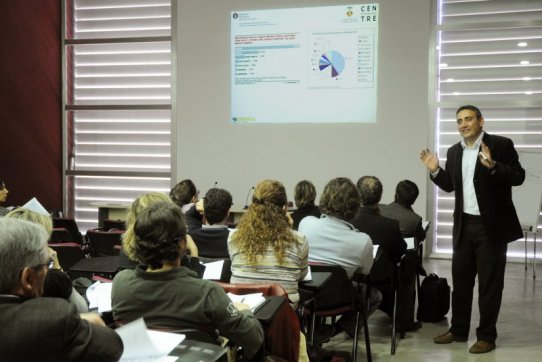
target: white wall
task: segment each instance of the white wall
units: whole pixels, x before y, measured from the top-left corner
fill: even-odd
[[[203,194],[218,180],[218,187],[230,190],[238,207],[244,206],[247,191],[261,179],[274,178],[283,182],[292,201],[294,185],[301,179],[309,179],[316,185],[319,195],[329,179],[339,176],[350,177],[355,183],[359,177],[367,174],[379,177],[384,185],[383,202],[392,202],[396,182],[407,178],[417,183],[420,188],[420,197],[414,206],[417,212],[425,216],[427,174],[419,159],[419,151],[427,145],[429,137],[428,100],[429,47],[431,31],[430,0],[380,0],[380,9],[377,123],[325,125],[308,124],[272,125],[235,125],[230,123],[230,11],[327,5],[356,4],[350,1],[286,0],[180,0],[178,4],[177,55],[177,180],[191,177]]]

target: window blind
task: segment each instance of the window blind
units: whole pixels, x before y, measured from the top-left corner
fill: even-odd
[[[74,0],[65,2],[65,30],[64,49],[65,89],[64,106],[66,190],[65,205],[69,215],[74,216],[80,228],[84,230],[97,226],[97,203],[129,204],[141,193],[152,191],[168,192],[170,187],[171,153],[171,6],[170,0]]]
[[[542,2],[530,0],[507,1],[499,0],[439,0],[437,4],[436,45],[436,58],[435,143],[441,165],[445,164],[447,148],[460,140],[455,118],[455,111],[460,105],[473,104],[480,108],[485,119],[484,129],[488,132],[505,136],[513,140],[517,151],[542,152]],[[454,195],[434,188],[434,218],[433,254],[452,254],[452,214],[454,207]],[[509,244],[508,255],[514,257],[521,257],[525,254],[523,240]],[[533,239],[531,234],[528,239],[528,250],[532,257]]]

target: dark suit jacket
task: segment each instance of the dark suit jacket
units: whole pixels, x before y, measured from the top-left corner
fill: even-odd
[[[211,258],[223,258],[230,259],[227,244],[229,233],[229,228],[205,228],[201,227],[191,230],[189,233],[193,239],[198,249],[198,255],[202,257]]]
[[[511,140],[507,138],[485,133],[482,140],[490,150],[492,158],[496,163],[493,174],[483,166],[477,158],[473,180],[479,209],[488,237],[496,242],[509,242],[517,240],[523,236],[521,227],[513,204],[511,187],[521,185],[525,178],[525,172],[520,163],[518,155]],[[455,201],[453,233],[453,245],[457,246],[459,240],[462,222],[463,205],[462,162],[463,148],[459,142],[448,149],[445,168],[439,171],[436,177],[432,178],[433,182],[443,190],[447,192],[455,191]]]
[[[314,205],[312,206],[311,206],[299,208],[291,213],[291,216],[294,222],[293,224],[293,228],[294,230],[298,230],[299,224],[304,217],[309,216],[314,216],[318,218],[322,215],[321,214],[319,207],[315,205]]]
[[[356,216],[351,222],[356,229],[369,235],[374,245],[379,245],[379,250],[371,271],[371,276],[372,280],[377,281],[391,277],[392,273],[392,263],[397,262],[404,253],[406,249],[406,244],[401,235],[398,221],[384,216],[380,215],[378,209],[367,207],[361,207]]]
[[[44,297],[24,300],[15,296],[9,296],[1,295],[0,300],[0,360],[8,361],[118,361],[123,351],[123,345],[119,336],[112,330],[106,327],[94,325],[80,318],[75,306],[60,298],[50,298]]]
[[[415,237],[418,242],[425,240],[426,233],[422,226],[422,218],[411,209],[413,208],[408,208],[398,203],[394,202],[387,205],[379,205],[382,215],[397,220],[399,223],[401,233],[403,237]]]

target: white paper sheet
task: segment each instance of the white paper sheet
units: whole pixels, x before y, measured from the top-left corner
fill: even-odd
[[[222,272],[224,261],[225,260],[218,260],[220,261],[216,261],[202,264],[206,266],[204,273],[204,274],[202,279],[213,280],[220,280],[220,279]]]
[[[230,292],[226,294],[228,295],[228,296],[232,302],[237,303],[242,303],[248,305],[253,312],[258,306],[264,302],[265,302],[265,298],[262,293],[254,293],[242,295],[237,295]]]
[[[404,239],[407,245],[407,249],[415,249],[415,238],[413,237],[409,237],[411,238],[406,238]]]
[[[122,340],[124,345],[124,351],[121,357],[120,361],[125,362],[158,361],[175,361],[176,359],[163,359],[178,345],[185,339],[185,335],[172,333],[147,330],[147,328],[142,317],[115,330]]]
[[[107,312],[112,310],[111,305],[111,299],[112,283],[102,283],[99,281],[97,281],[89,287],[86,292],[87,299],[89,300],[89,308],[98,308],[99,313]]]
[[[43,215],[50,216],[49,212],[46,210],[36,198],[37,197],[34,197],[26,203],[22,207],[30,210]]]

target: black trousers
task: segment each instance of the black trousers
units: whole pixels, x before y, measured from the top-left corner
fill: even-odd
[[[452,261],[453,290],[452,295],[452,318],[450,332],[457,336],[468,337],[470,326],[473,296],[476,275],[478,274],[478,288],[479,298],[478,302],[480,317],[479,325],[476,331],[477,339],[493,343],[497,337],[496,325],[500,309],[504,284],[504,277],[506,262],[507,243],[488,239],[480,216],[474,216],[463,213],[462,229],[458,245],[454,247]]]

